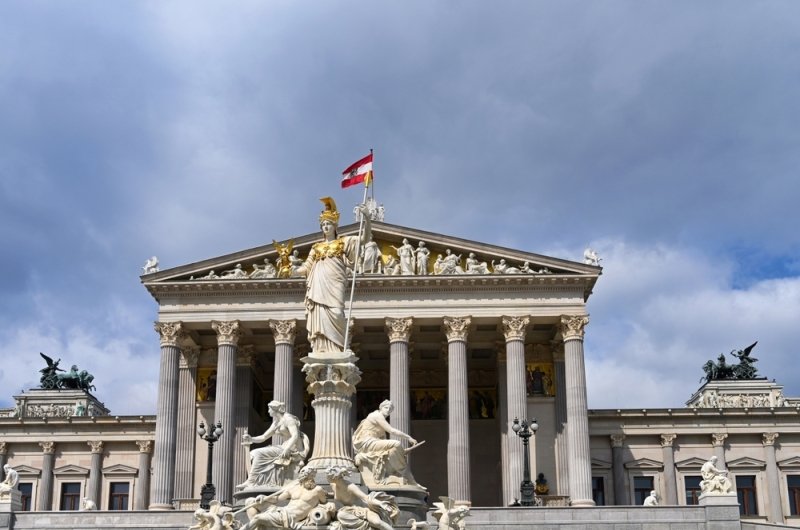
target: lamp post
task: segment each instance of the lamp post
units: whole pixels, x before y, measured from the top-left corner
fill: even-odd
[[[197,429],[197,434],[208,443],[208,457],[206,482],[201,488],[200,508],[207,510],[210,508],[210,501],[214,499],[216,492],[215,486],[212,482],[213,445],[220,438],[223,433],[223,429],[221,421],[217,421],[216,425],[210,424],[210,432],[207,432],[204,423],[201,421]]]
[[[513,419],[512,429],[516,435],[522,438],[523,446],[523,460],[524,464],[523,473],[523,479],[521,483],[520,490],[521,495],[520,502],[521,506],[534,506],[533,498],[535,486],[531,479],[528,448],[530,436],[534,436],[539,427],[535,418],[529,424],[525,419],[520,422],[518,418]]]

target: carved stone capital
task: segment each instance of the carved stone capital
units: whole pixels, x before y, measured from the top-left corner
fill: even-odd
[[[506,341],[520,340],[524,342],[526,333],[526,328],[530,321],[528,316],[515,317],[503,316],[501,320],[504,336]]]
[[[725,433],[714,433],[711,435],[712,439],[712,446],[714,447],[723,446],[725,441],[729,434]]]
[[[154,330],[159,334],[161,346],[179,346],[179,343],[186,335],[182,322],[154,322]]]
[[[768,433],[762,433],[762,442],[764,446],[774,446],[775,442],[779,436],[779,433],[772,432]]]
[[[6,442],[0,442],[0,455],[7,455],[8,449],[8,443]]]
[[[232,321],[212,321],[211,324],[212,328],[217,334],[217,339],[218,345],[229,345],[236,346],[240,338],[241,334],[240,324],[238,320]]]
[[[583,340],[585,332],[584,330],[589,321],[588,316],[574,315],[562,315],[560,323],[562,335],[564,341],[573,340]]]
[[[409,343],[411,333],[413,320],[411,317],[405,318],[397,318],[387,317],[385,320],[385,324],[390,343],[397,342],[402,342]]]
[[[196,368],[197,366],[200,354],[200,347],[190,346],[192,347],[185,347],[181,348],[180,355],[179,363],[180,367],[185,368]]]
[[[102,453],[103,449],[104,443],[103,441],[87,441],[87,445],[89,445],[91,449],[91,453],[93,454],[98,453]]]
[[[350,397],[355,393],[357,384],[361,381],[361,372],[354,363],[337,363],[306,363],[301,370],[306,374],[306,380],[308,384],[308,392],[313,393],[316,399]]]
[[[237,349],[237,357],[236,364],[239,366],[252,366],[254,360],[255,350],[255,346],[249,344],[241,346]]]
[[[672,447],[676,438],[677,438],[677,434],[661,434],[660,437],[661,447]]]
[[[617,447],[623,447],[623,445],[625,438],[626,438],[624,434],[612,434],[611,436],[610,434],[610,439],[612,448]]]
[[[55,450],[55,442],[49,441],[45,442],[41,442],[37,443],[42,447],[43,454],[54,454]]]
[[[296,334],[297,321],[294,318],[289,320],[269,320],[269,326],[273,333],[275,344],[283,344],[294,345]]]
[[[139,448],[139,453],[152,453],[153,443],[151,440],[140,440],[135,442]]]
[[[443,317],[443,322],[448,342],[461,341],[466,343],[470,324],[472,318],[468,316],[464,317]]]

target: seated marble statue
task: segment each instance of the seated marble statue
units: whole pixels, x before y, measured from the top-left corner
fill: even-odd
[[[717,456],[712,456],[701,468],[701,479],[700,486],[702,494],[719,495],[731,493],[732,487],[731,480],[727,477],[728,471],[718,469],[715,465],[717,460]]]
[[[655,489],[650,492],[650,495],[645,498],[643,502],[643,506],[658,506],[659,504],[657,498]]]
[[[16,488],[18,481],[18,472],[12,468],[9,464],[4,464],[3,469],[5,474],[5,478],[1,484],[0,482],[0,498],[6,498],[10,496],[10,492]]]
[[[402,446],[400,441],[386,438],[387,434],[393,435],[408,440],[412,446],[417,445],[417,441],[410,436],[392,427],[387,420],[394,407],[391,401],[385,399],[380,405],[378,410],[369,413],[365,419],[360,422],[353,435],[352,441],[355,452],[355,462],[365,481],[368,486],[406,485],[419,486],[414,479],[408,466],[406,451]]]
[[[243,269],[241,264],[236,264],[235,269],[228,270],[223,272],[220,277],[224,279],[243,279],[248,277],[247,273]]]
[[[248,515],[250,521],[241,528],[245,530],[275,529],[300,530],[313,510],[327,501],[327,494],[315,481],[315,470],[310,468],[303,468],[299,473],[298,478],[271,495],[267,496],[260,495],[253,500],[248,499],[244,509]],[[286,501],[285,505],[276,505],[282,501]],[[331,505],[331,511],[335,508]]]
[[[384,492],[376,491],[366,494],[357,486],[345,480],[349,473],[348,469],[337,467],[327,469],[327,477],[331,486],[338,510],[336,514],[336,521],[329,526],[330,530],[367,530],[371,529],[384,530],[392,530],[399,511],[394,498]]]
[[[272,424],[263,435],[252,437],[247,434],[242,435],[243,444],[261,443],[276,435],[281,436],[284,441],[280,446],[268,446],[250,450],[251,467],[247,480],[243,483],[236,486],[237,489],[246,489],[263,486],[281,486],[297,477],[298,470],[302,468],[310,447],[307,436],[299,430],[300,423],[297,417],[286,412],[286,407],[284,403],[272,400],[268,405],[268,411],[273,420]]]
[[[265,259],[263,268],[257,264],[253,264],[253,271],[249,275],[249,279],[264,279],[275,278],[277,274],[277,270],[275,268],[269,260],[270,259]]]
[[[488,265],[486,262],[480,262],[474,253],[469,253],[468,257],[465,262],[466,264],[466,274],[489,274]]]

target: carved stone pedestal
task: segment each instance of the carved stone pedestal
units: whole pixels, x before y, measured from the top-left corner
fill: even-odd
[[[428,506],[427,502],[428,492],[419,487],[409,486],[402,486],[400,487],[370,487],[369,491],[382,491],[394,497],[399,509],[399,514],[396,520],[395,527],[404,527],[410,518],[416,521],[425,521],[427,516]]]
[[[303,371],[309,384],[307,390],[316,397],[312,402],[315,415],[315,433],[313,453],[307,463],[308,467],[323,471],[332,466],[340,466],[355,472],[356,468],[353,460],[350,433],[350,420],[351,398],[355,392],[357,383],[361,380],[360,371],[355,363],[358,359],[352,353],[333,359],[321,359],[311,355],[302,359],[304,363]]]
[[[0,513],[8,513],[22,510],[22,494],[18,489],[14,489],[1,496],[0,497]]]

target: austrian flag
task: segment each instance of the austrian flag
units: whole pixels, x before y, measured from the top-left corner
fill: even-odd
[[[364,182],[366,186],[369,186],[373,177],[373,154],[371,153],[354,163],[343,171],[343,177],[341,183],[341,188],[346,188],[353,185]]]

